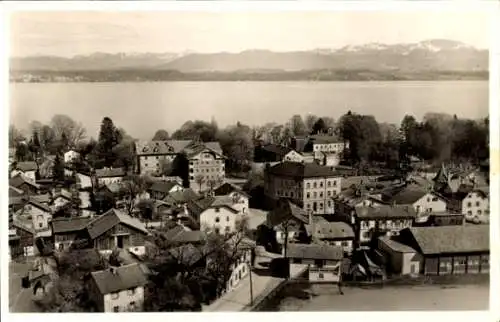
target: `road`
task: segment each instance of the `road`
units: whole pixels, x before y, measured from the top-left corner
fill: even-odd
[[[387,287],[379,289],[365,289],[350,287],[343,287],[344,295],[339,295],[337,287],[329,285],[313,285],[308,291],[312,296],[308,299],[299,299],[292,296],[286,297],[275,307],[269,310],[274,311],[382,311],[435,310],[445,311],[450,310],[488,310],[489,304],[489,284],[482,285],[456,285],[440,286],[436,285]]]
[[[9,308],[10,312],[17,313],[39,312],[39,311],[36,305],[32,300],[32,289],[22,289],[21,282],[22,277],[26,276],[28,271],[31,267],[31,262],[9,262]]]

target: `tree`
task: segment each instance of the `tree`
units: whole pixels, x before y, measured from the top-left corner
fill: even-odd
[[[306,132],[309,133],[314,133],[314,126],[315,124],[318,120],[318,116],[312,114],[308,114],[307,116],[306,114],[305,120]]]
[[[169,135],[167,131],[161,129],[157,131],[156,132],[154,135],[152,140],[155,141],[164,141],[169,139]]]
[[[47,125],[43,125],[40,131],[40,142],[43,150],[48,153],[51,154],[55,154],[57,149],[56,144],[56,138],[54,130],[49,126]]]
[[[139,213],[142,219],[146,221],[150,221],[154,219],[154,201],[151,199],[142,199],[144,200],[140,200],[137,204],[137,207],[139,211]]]
[[[203,190],[202,189],[202,187],[205,182],[205,177],[203,175],[199,174],[200,175],[196,175],[194,179],[195,179],[195,181],[199,186],[199,191]]]
[[[248,126],[242,124],[238,122],[236,126],[231,126],[222,131],[218,137],[220,144],[225,156],[228,158],[228,164],[231,170],[241,171],[253,160],[254,154],[254,146],[252,129]]]
[[[195,140],[199,139],[203,142],[208,142],[215,141],[217,136],[218,130],[217,124],[214,122],[209,123],[199,120],[193,121],[188,121],[183,124],[179,130],[175,131],[172,135],[172,139],[187,140]]]
[[[312,127],[312,134],[315,134],[326,133],[328,130],[324,121],[322,118],[319,118],[314,124]]]
[[[293,115],[290,121],[290,127],[292,135],[297,136],[301,136],[307,134],[307,129],[303,119],[300,115]]]
[[[14,126],[15,125],[10,125],[9,128],[9,147],[12,148],[16,147],[19,143],[25,140],[26,140],[21,131]]]
[[[98,158],[103,160],[104,166],[111,167],[115,161],[115,158],[113,152],[113,148],[120,143],[121,136],[119,132],[114,125],[112,120],[108,117],[104,117],[101,126],[98,139],[96,150]]]
[[[67,115],[62,115],[58,114],[53,117],[51,121],[51,126],[54,132],[56,140],[61,140],[64,132],[69,148],[75,147],[77,143],[81,140],[85,138],[86,132],[85,128],[81,124],[76,122]]]
[[[52,173],[52,177],[55,182],[63,182],[65,178],[64,171],[64,163],[61,157],[60,153],[59,153],[55,155],[54,163]]]
[[[122,181],[121,186],[120,192],[124,195],[125,199],[125,204],[127,212],[130,216],[133,212],[134,208],[136,204],[136,198],[138,194],[143,193],[146,189],[146,182],[144,178],[140,176],[136,175],[129,175]]]
[[[29,148],[27,144],[24,141],[22,142],[17,143],[16,148],[15,157],[17,162],[27,161],[31,159],[30,154]]]

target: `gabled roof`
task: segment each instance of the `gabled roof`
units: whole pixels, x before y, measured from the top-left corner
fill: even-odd
[[[282,145],[272,144],[268,144],[261,147],[262,150],[269,153],[272,153],[282,158],[288,154],[289,152],[293,151],[293,149]]]
[[[325,245],[311,244],[300,244],[292,243],[288,245],[287,252],[287,257],[290,258],[313,259],[336,260],[343,260],[343,251],[342,247],[338,246]]]
[[[408,229],[420,248],[421,252],[427,255],[445,253],[451,253],[486,252],[490,250],[489,225],[472,225],[470,226],[446,226],[424,227],[415,227]]]
[[[122,184],[118,182],[112,182],[107,184],[106,185],[107,189],[112,193],[114,194],[119,193],[122,188]]]
[[[393,192],[384,192],[382,200],[389,203],[394,203],[398,205],[409,205],[414,203],[429,193],[441,199],[443,199],[442,197],[435,193],[427,190],[419,186],[414,185],[411,185],[400,188]]]
[[[143,270],[139,264],[136,263],[113,268],[114,272],[109,269],[92,272],[91,276],[98,288],[101,294],[107,294],[138,287],[139,286],[144,286],[148,281],[146,276]]]
[[[16,169],[24,172],[29,171],[35,171],[37,170],[37,166],[35,162],[33,161],[24,161],[22,162],[17,162],[15,168]]]
[[[404,205],[396,205],[392,206],[386,205],[381,205],[376,207],[364,206],[355,206],[356,215],[361,219],[382,219],[403,218],[416,218],[417,214],[412,206]]]
[[[282,176],[291,177],[299,179],[309,178],[316,177],[341,177],[337,172],[332,170],[328,167],[319,165],[315,163],[306,163],[290,162],[286,161],[278,164],[272,167],[268,170],[270,174],[278,176]]]
[[[39,203],[49,203],[51,198],[49,194],[43,194],[41,195],[32,195],[30,198]]]
[[[162,182],[164,181],[160,181],[153,183],[153,185],[148,189],[155,192],[159,192],[168,193],[176,186],[182,186],[178,183],[173,181]]]
[[[59,197],[66,198],[64,199],[71,200],[72,198],[72,193],[64,189],[61,189],[59,192],[54,195],[54,199],[58,198]]]
[[[228,195],[233,192],[236,192],[248,197],[248,194],[247,194],[239,187],[231,183],[226,182],[214,190],[214,192],[215,196]]]
[[[87,227],[88,232],[91,239],[95,239],[118,224],[121,223],[145,234],[150,234],[142,222],[137,219],[130,216],[116,209],[110,209],[105,213],[96,218],[89,223]]]
[[[23,195],[24,193],[24,191],[13,186],[9,186],[9,197],[18,197]]]
[[[311,135],[309,139],[311,140],[313,144],[322,144],[339,143],[343,143],[345,142],[341,139],[335,136],[322,134],[317,134],[319,135]]]
[[[222,157],[223,157],[223,152],[220,146],[219,142],[192,142],[192,143],[185,147],[184,151],[186,154],[188,158],[189,158],[193,157],[206,150],[208,150]]]
[[[41,203],[32,197],[25,199],[27,203],[40,209],[46,212],[51,213],[51,211],[50,207],[46,205]]]
[[[306,228],[309,234],[319,239],[335,239],[354,238],[354,232],[352,227],[346,223],[342,222],[329,222],[323,219],[317,221],[312,224],[306,225]]]
[[[268,215],[268,223],[273,227],[277,226],[290,219],[294,219],[305,224],[309,223],[308,217],[305,211],[287,199],[282,198],[278,202],[278,206],[273,209]]]
[[[141,155],[155,155],[176,154],[182,152],[186,146],[193,142],[190,140],[167,140],[165,141],[144,141],[135,143],[136,149],[136,154],[140,156]]]
[[[97,169],[96,168],[95,173],[98,178],[115,177],[122,177],[126,174],[123,168],[104,168],[102,169]]]
[[[416,250],[406,245],[392,239],[388,236],[383,236],[379,237],[379,240],[389,247],[391,250],[402,253],[414,253],[417,251]]]
[[[53,219],[51,223],[53,233],[56,234],[75,232],[81,231],[87,228],[87,226],[91,221],[92,219],[88,217],[84,218],[80,217],[74,218],[61,218]]]
[[[163,200],[167,202],[178,203],[182,203],[195,200],[198,200],[202,197],[190,188],[186,188],[181,191],[175,191],[166,196]]]
[[[40,189],[40,185],[39,185],[35,182],[29,178],[24,175],[20,173],[9,179],[9,185],[17,188],[21,186],[21,185],[25,183],[37,189]]]

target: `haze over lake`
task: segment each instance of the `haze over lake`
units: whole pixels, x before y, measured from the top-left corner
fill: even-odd
[[[405,114],[411,114],[419,119],[428,112],[455,114],[460,117],[477,119],[488,115],[488,81],[449,81],[399,82],[189,82],[93,83],[10,83],[10,121],[19,128],[27,128],[30,122],[36,120],[47,124],[55,114],[65,114],[82,123],[86,127],[88,135],[96,138],[103,116],[110,116],[116,125],[123,128],[133,137],[150,140],[157,129],[165,129],[171,133],[182,125],[185,121],[198,119],[209,121],[213,117],[222,128],[238,121],[251,125],[262,125],[268,122],[285,123],[293,114],[327,116],[337,119],[348,110],[359,113],[374,115],[379,122],[399,123]]]

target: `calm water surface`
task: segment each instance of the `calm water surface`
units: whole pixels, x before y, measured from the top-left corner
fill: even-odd
[[[442,112],[470,118],[484,117],[488,112],[488,81],[442,81],[437,82],[165,82],[143,83],[11,83],[10,88],[10,120],[19,127],[25,127],[33,120],[48,122],[54,114],[66,114],[83,123],[91,136],[96,136],[103,116],[109,116],[119,126],[135,137],[149,139],[157,129],[163,128],[171,132],[188,120],[197,119],[210,120],[213,116],[221,127],[239,121],[252,125],[275,121],[284,122],[294,114],[313,114],[332,117],[336,119],[350,109],[355,112],[374,115],[380,122],[399,122],[407,112],[420,118],[427,112]]]

